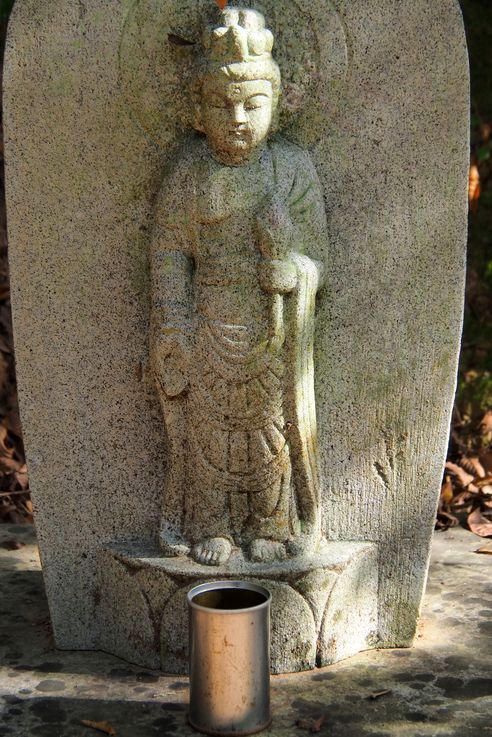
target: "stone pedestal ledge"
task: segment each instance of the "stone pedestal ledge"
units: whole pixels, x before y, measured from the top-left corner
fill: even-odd
[[[315,556],[266,565],[247,562],[239,551],[233,554],[227,565],[212,568],[184,558],[163,558],[157,548],[147,548],[130,543],[115,545],[100,551],[98,557],[98,592],[96,608],[99,648],[143,667],[160,668],[166,673],[183,674],[187,672],[188,650],[188,619],[186,594],[195,584],[222,579],[247,579],[263,585],[272,592],[272,673],[283,673],[304,670],[333,663],[377,644],[377,545],[370,543],[348,543],[330,542]]]

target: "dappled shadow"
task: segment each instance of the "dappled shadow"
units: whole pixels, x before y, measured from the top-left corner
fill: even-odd
[[[186,705],[178,702],[161,703],[148,701],[116,700],[54,697],[38,697],[28,700],[10,699],[2,722],[0,718],[0,735],[21,735],[33,737],[89,737],[98,733],[88,728],[81,721],[106,722],[114,728],[118,737],[151,737],[155,735],[161,737],[173,737],[191,729],[186,724]]]

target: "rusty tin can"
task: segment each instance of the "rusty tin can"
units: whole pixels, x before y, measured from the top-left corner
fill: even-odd
[[[188,594],[190,621],[190,695],[189,722],[197,730],[209,735],[234,736],[254,734],[266,728],[271,723],[270,702],[270,615],[271,593],[261,586],[245,581],[217,581],[195,586]]]

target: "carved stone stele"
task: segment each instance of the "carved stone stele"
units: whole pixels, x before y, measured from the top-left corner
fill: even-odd
[[[182,670],[187,642],[183,616],[185,592],[195,581],[236,576],[262,581],[274,589],[274,668],[281,671],[328,663],[368,646],[408,646],[412,643],[423,589],[452,408],[462,315],[468,155],[468,69],[461,15],[456,0],[254,0],[242,15],[233,2],[221,17],[214,0],[136,0],[130,3],[83,0],[16,0],[10,22],[4,69],[4,122],[11,287],[20,407],[46,587],[58,648],[105,648],[127,659]]]

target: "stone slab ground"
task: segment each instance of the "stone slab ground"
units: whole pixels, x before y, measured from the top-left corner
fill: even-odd
[[[327,668],[272,679],[273,725],[265,734],[281,737],[310,734],[296,725],[296,720],[327,715],[319,733],[328,737],[485,737],[492,734],[492,557],[473,552],[484,542],[462,529],[435,534],[429,582],[416,646],[410,650],[383,650],[366,652]],[[102,734],[82,725],[80,720],[109,721],[119,737],[182,737],[195,734],[185,721],[189,687],[185,677],[169,677],[137,667],[103,653],[65,652],[54,650],[34,530],[29,527],[0,526],[0,737],[89,737]],[[19,550],[7,550],[4,543],[13,540],[26,544]],[[390,693],[371,700],[371,695],[388,689]]]

